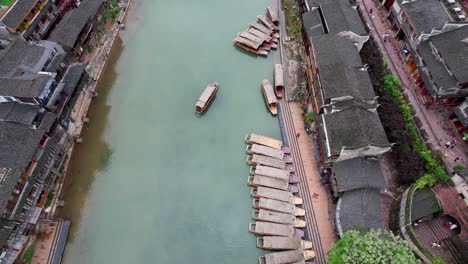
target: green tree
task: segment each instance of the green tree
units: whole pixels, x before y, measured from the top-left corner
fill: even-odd
[[[342,238],[337,243],[333,245],[330,251],[330,258],[328,262],[330,264],[358,263],[362,264],[371,263],[398,263],[415,264],[420,263],[413,253],[410,247],[405,241],[389,232],[380,230],[372,230],[365,232],[354,230],[346,232]]]

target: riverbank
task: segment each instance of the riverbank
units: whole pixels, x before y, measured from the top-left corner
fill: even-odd
[[[54,219],[59,218],[58,207],[63,205],[63,201],[59,198],[63,196],[64,184],[69,173],[70,164],[74,157],[77,143],[81,142],[81,137],[85,123],[89,121],[87,117],[94,97],[97,95],[97,88],[102,80],[102,76],[112,56],[112,52],[118,39],[119,32],[124,28],[124,24],[127,14],[133,3],[133,0],[128,0],[125,6],[121,6],[123,10],[106,33],[101,39],[100,44],[94,51],[93,55],[89,58],[86,70],[91,79],[87,86],[84,87],[76,103],[71,111],[71,119],[75,121],[75,130],[71,136],[73,142],[66,153],[66,157],[63,164],[63,168],[59,183],[52,202],[50,211],[47,215],[48,219]],[[55,251],[63,252],[63,247],[57,247],[58,240],[63,239],[63,236],[57,236],[41,236],[40,242],[35,245],[36,249],[31,263],[42,263],[43,260],[51,259],[58,253]],[[50,231],[41,227],[39,230],[47,233]],[[70,231],[67,227],[66,232]],[[59,243],[65,243],[65,240]],[[65,233],[65,238],[68,236]]]
[[[90,83],[84,88],[71,113],[71,117],[75,122],[76,128],[73,137],[75,140],[67,152],[67,157],[64,163],[64,167],[61,181],[52,204],[51,216],[54,218],[58,203],[58,197],[62,195],[63,184],[65,180],[65,175],[67,175],[70,162],[73,152],[75,148],[75,144],[80,142],[82,132],[85,122],[90,121],[86,119],[93,97],[97,95],[96,88],[100,80],[102,74],[109,60],[112,49],[121,29],[124,29],[125,21],[127,14],[133,3],[133,0],[128,0],[125,6],[119,16],[114,22],[111,28],[109,28],[106,34],[101,40],[101,45],[95,49],[93,55],[88,62],[86,70],[91,79]]]

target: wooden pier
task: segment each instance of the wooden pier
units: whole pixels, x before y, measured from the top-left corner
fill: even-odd
[[[305,214],[305,210],[301,208],[296,207],[295,205],[288,202],[281,201],[265,198],[261,197],[263,198],[255,198],[253,201],[253,207],[257,209],[265,209],[284,213],[289,214],[296,216],[304,216]]]
[[[247,157],[247,163],[254,166],[261,165],[267,166],[280,169],[287,169],[286,162],[282,160],[270,157],[257,154],[253,154],[253,155]]]
[[[266,235],[290,237],[303,237],[304,235],[304,231],[295,228],[291,225],[278,224],[274,223],[257,221],[256,223],[250,223],[249,227],[249,231],[256,234],[262,235]]]
[[[257,247],[264,249],[273,250],[292,250],[301,249],[303,250],[312,248],[312,244],[310,241],[302,240],[301,238],[295,237],[268,236],[262,237],[257,237]]]
[[[281,201],[286,202],[287,202],[298,205],[298,204],[302,204],[303,202],[302,198],[295,196],[290,192],[271,188],[265,187],[260,187],[253,187],[251,190],[251,195],[254,197],[258,198],[262,197]]]
[[[272,222],[275,223],[282,224],[291,225],[296,228],[304,228],[306,225],[306,221],[299,219],[294,216],[290,214],[283,213],[261,209],[257,209],[253,211],[252,218],[258,221]]]
[[[259,257],[259,264],[279,264],[304,263],[304,261],[308,260],[315,257],[315,252],[311,250],[307,250],[297,249],[299,250],[294,250],[284,251],[267,254],[266,253],[263,257]]]

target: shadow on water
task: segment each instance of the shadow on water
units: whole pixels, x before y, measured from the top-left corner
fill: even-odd
[[[69,241],[73,241],[76,235],[81,218],[88,193],[94,181],[96,174],[106,170],[111,160],[112,155],[112,151],[109,145],[104,141],[104,133],[108,123],[108,118],[111,107],[107,102],[108,95],[114,84],[117,74],[115,70],[115,65],[121,55],[122,47],[122,41],[118,37],[111,51],[110,58],[106,66],[97,86],[98,97],[94,98],[88,113],[91,122],[85,126],[82,133],[83,143],[76,145],[65,180],[61,199],[65,200],[65,205],[57,211],[59,216],[73,221],[68,238]]]

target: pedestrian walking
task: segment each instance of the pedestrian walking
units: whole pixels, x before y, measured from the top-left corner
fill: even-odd
[[[462,158],[457,156],[454,160],[454,162],[456,162],[460,160],[461,162]]]
[[[449,142],[451,143],[450,148],[453,149],[456,145],[457,141],[458,140],[454,139],[453,140]]]
[[[300,133],[298,131],[296,134],[296,138],[299,138],[300,137]]]
[[[445,144],[446,148],[449,148],[451,145],[451,141],[450,141]]]
[[[373,9],[372,7],[369,11],[369,14],[372,15],[373,13]]]

